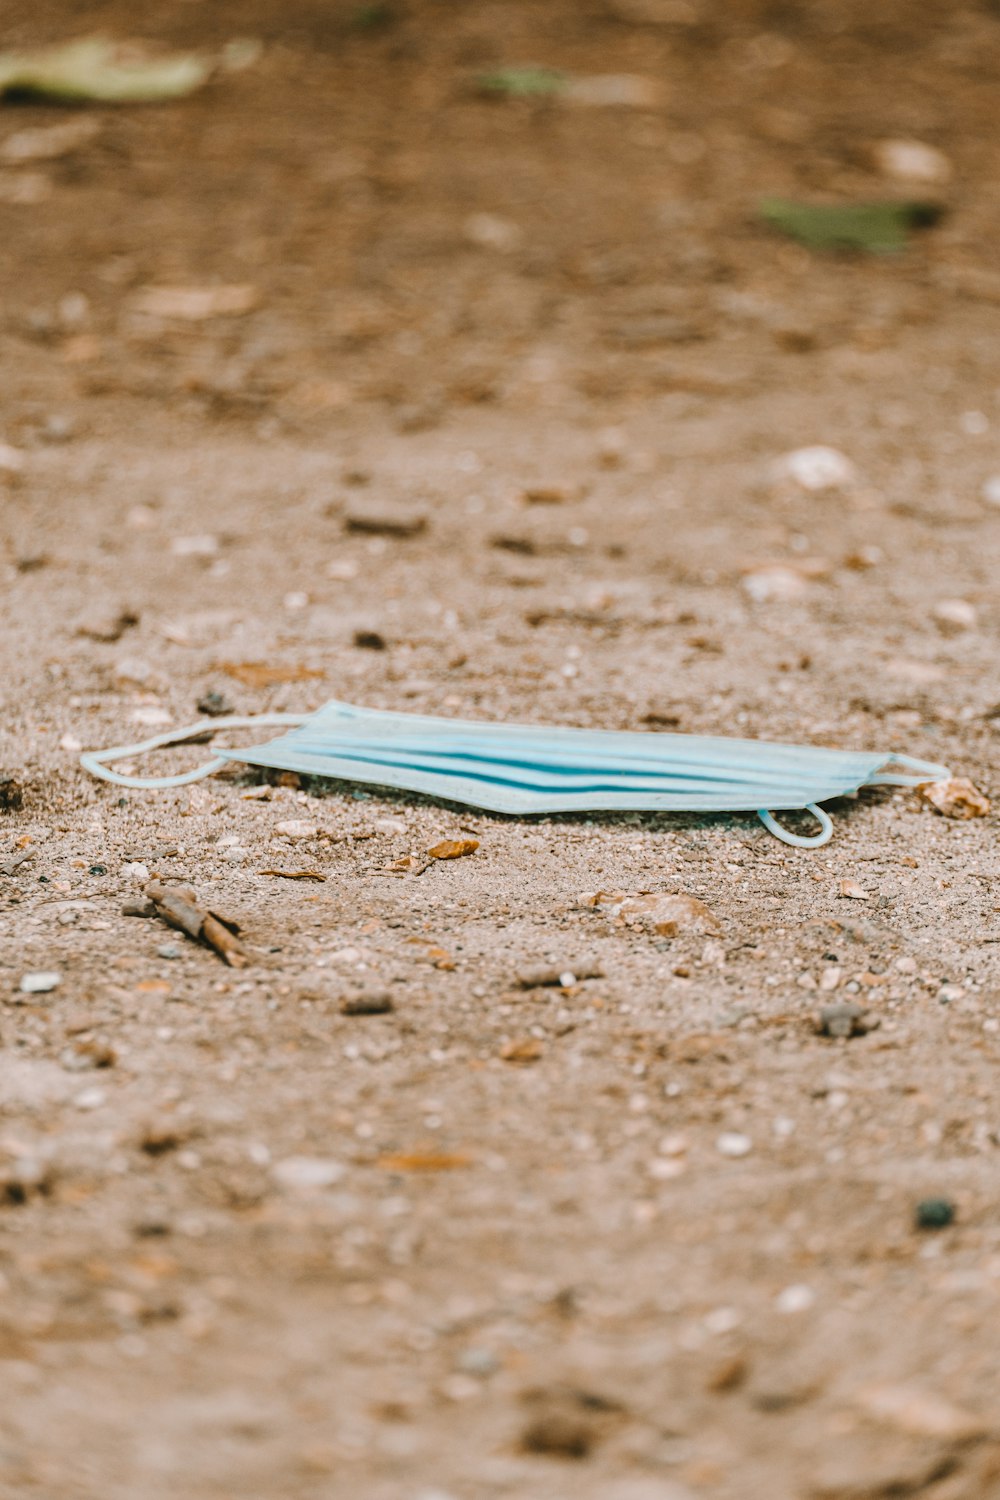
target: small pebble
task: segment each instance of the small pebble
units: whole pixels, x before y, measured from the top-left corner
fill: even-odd
[[[42,994],[51,992],[57,988],[61,980],[61,975],[55,971],[37,971],[26,973],[21,979],[19,987],[21,992],[27,994]]]
[[[158,947],[156,951],[158,956],[167,960],[176,960],[182,958],[182,950],[177,946],[173,944],[166,944]]]
[[[387,991],[363,991],[356,994],[346,996],[341,1000],[340,1007],[341,1014],[355,1016],[385,1014],[394,1011],[394,1001]]]
[[[795,1314],[808,1310],[814,1303],[816,1299],[815,1293],[812,1288],[804,1284],[794,1284],[785,1288],[780,1292],[775,1300],[775,1305],[778,1311],[787,1315]]]
[[[817,1018],[817,1028],[822,1034],[836,1038],[846,1038],[863,1035],[878,1026],[878,1019],[869,1019],[869,1014],[866,1008],[852,1002],[839,1002],[822,1007]]]
[[[751,1138],[744,1134],[735,1132],[725,1132],[716,1139],[716,1148],[719,1153],[729,1158],[742,1158],[751,1152],[753,1145]]]
[[[978,617],[975,607],[967,601],[960,599],[942,600],[933,607],[932,614],[935,621],[942,633],[952,635],[975,629]]]
[[[876,169],[884,176],[902,182],[928,186],[946,184],[952,176],[952,165],[947,156],[936,148],[916,139],[906,138],[892,138],[879,141],[872,149],[871,156]]]
[[[277,833],[293,841],[305,840],[314,838],[320,833],[317,825],[306,820],[292,820],[280,821],[276,826]]]
[[[222,693],[216,690],[211,690],[200,698],[196,705],[197,712],[208,717],[217,717],[232,714],[234,711],[233,707]]]
[[[186,536],[176,536],[171,539],[170,548],[171,554],[176,557],[214,556],[219,550],[218,538],[210,534],[198,534]]]
[[[815,445],[788,452],[779,463],[779,476],[791,479],[806,491],[813,492],[841,489],[851,484],[856,478],[856,469],[852,462],[840,451],[828,446]]]
[[[288,1191],[306,1193],[331,1187],[341,1180],[346,1170],[343,1164],[332,1159],[307,1156],[292,1156],[276,1162],[272,1168],[272,1175],[279,1186]]]
[[[935,1230],[950,1226],[955,1220],[955,1205],[945,1198],[931,1198],[920,1201],[916,1206],[914,1212],[915,1225],[918,1229]]]
[[[1000,508],[1000,474],[989,477],[983,484],[981,490],[981,496],[985,503],[993,507]]]

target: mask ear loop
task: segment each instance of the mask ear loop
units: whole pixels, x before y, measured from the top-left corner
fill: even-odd
[[[155,789],[182,786],[202,779],[230,764],[232,756],[216,756],[190,771],[169,776],[145,777],[124,774],[108,769],[110,762],[141,755],[154,750],[183,743],[227,729],[255,728],[259,726],[293,726],[301,724],[307,716],[287,713],[273,713],[254,716],[229,716],[203,720],[184,729],[172,730],[135,744],[115,747],[106,750],[85,752],[80,758],[81,766],[95,776],[118,785],[134,789]]]
[[[833,824],[826,812],[815,803],[806,804],[806,809],[813,814],[821,826],[820,834],[812,836],[802,836],[790,832],[777,822],[772,813],[766,810],[758,810],[757,815],[770,833],[788,845],[804,848],[815,848],[822,847],[830,841],[833,831]]]

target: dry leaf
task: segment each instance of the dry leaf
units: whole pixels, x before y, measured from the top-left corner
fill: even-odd
[[[266,869],[258,871],[260,875],[277,877],[295,880],[303,880],[321,882],[326,881],[327,876],[319,872],[311,870],[296,870]]]
[[[322,670],[309,668],[300,664],[281,665],[258,662],[222,662],[219,669],[248,687],[261,688],[324,678],[325,674]]]
[[[217,317],[246,315],[258,305],[259,293],[257,287],[247,284],[196,287],[148,287],[137,292],[131,301],[132,311],[148,316],[190,322],[201,322]]]
[[[990,800],[981,793],[968,778],[953,778],[948,780],[924,785],[918,789],[918,794],[944,816],[957,819],[966,819],[987,816],[991,810]]]
[[[500,1051],[500,1055],[503,1060],[520,1065],[525,1065],[539,1060],[544,1052],[544,1047],[539,1039],[532,1037],[528,1037],[513,1040],[503,1045]]]
[[[394,1172],[432,1173],[459,1169],[471,1165],[472,1159],[468,1154],[460,1152],[441,1152],[428,1150],[385,1154],[377,1158],[376,1165],[381,1169]]]
[[[441,841],[427,851],[431,858],[441,860],[453,859],[472,854],[479,848],[479,840],[471,839],[447,840]]]
[[[414,875],[420,875],[428,868],[431,861],[422,857],[411,854],[396,859],[388,867],[392,873],[406,873]]]

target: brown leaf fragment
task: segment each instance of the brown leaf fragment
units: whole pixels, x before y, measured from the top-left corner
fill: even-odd
[[[918,790],[918,795],[944,816],[956,819],[967,819],[986,816],[991,812],[990,800],[976,788],[972,781],[966,778],[952,778],[947,780],[923,785]]]
[[[320,882],[326,882],[327,876],[317,871],[307,869],[299,870],[265,869],[258,871],[260,875],[277,877],[294,880],[302,880]]]
[[[230,967],[242,968],[248,963],[248,957],[237,936],[239,928],[237,923],[200,907],[193,891],[183,886],[166,886],[155,880],[146,885],[145,896],[156,905],[157,913],[167,924],[184,932],[196,941],[203,941],[213,948]]]
[[[455,859],[472,854],[479,848],[479,840],[470,838],[468,839],[444,840],[428,849],[427,853],[432,859],[443,860]]]
[[[285,665],[260,662],[222,662],[219,669],[250,688],[263,688],[290,683],[321,679],[325,676],[323,670],[313,669],[301,664],[291,664]]]
[[[35,858],[35,851],[31,849],[24,849],[7,860],[0,863],[0,874],[8,876],[14,875],[21,866]]]
[[[539,1039],[532,1037],[525,1037],[512,1040],[501,1047],[500,1056],[504,1061],[519,1065],[524,1065],[532,1063],[540,1059],[544,1051],[544,1047]]]
[[[83,620],[77,627],[76,635],[103,643],[113,643],[119,640],[126,631],[139,623],[139,614],[134,610],[126,608],[112,613],[96,615]]]
[[[410,874],[416,876],[420,875],[430,867],[431,860],[412,854],[400,857],[387,866],[390,872],[398,874]]]
[[[384,1154],[376,1159],[376,1166],[384,1170],[392,1172],[430,1173],[455,1170],[471,1165],[472,1159],[467,1153],[424,1150]]]

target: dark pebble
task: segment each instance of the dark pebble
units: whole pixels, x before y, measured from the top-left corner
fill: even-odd
[[[366,991],[346,996],[342,1000],[340,1006],[341,1013],[345,1015],[376,1015],[390,1013],[395,1007],[391,995],[383,991]]]
[[[935,1230],[947,1227],[953,1223],[955,1216],[955,1205],[948,1200],[941,1198],[931,1198],[920,1201],[916,1206],[914,1215],[916,1228]]]

